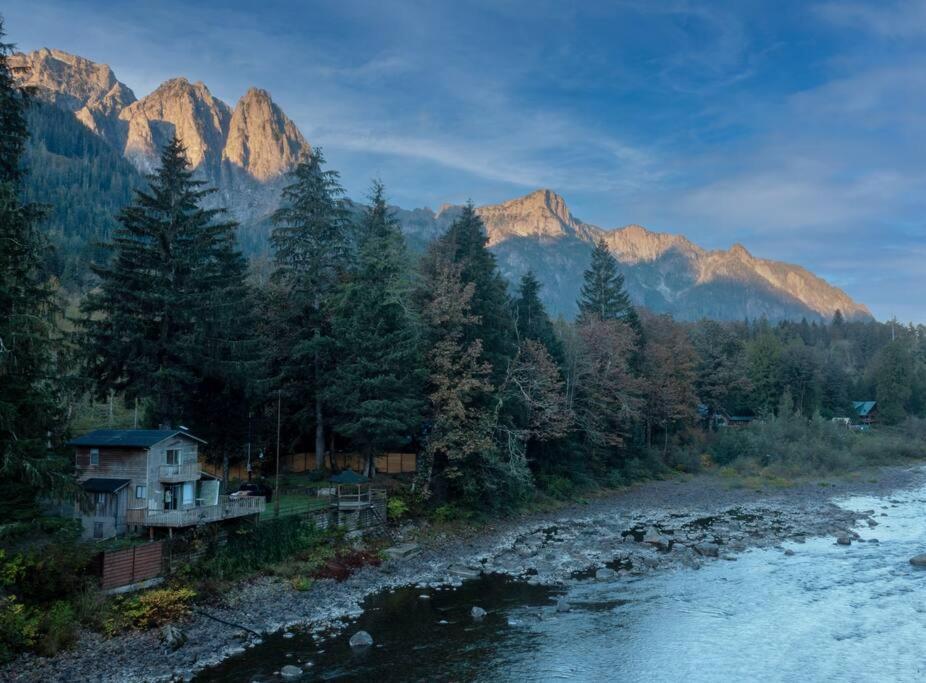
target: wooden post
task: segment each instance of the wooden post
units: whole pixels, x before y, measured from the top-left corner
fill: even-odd
[[[280,443],[281,421],[281,391],[278,389],[278,413],[277,428],[276,451],[276,466],[274,500],[275,517],[279,517],[280,509],[280,492],[279,488],[280,470]]]

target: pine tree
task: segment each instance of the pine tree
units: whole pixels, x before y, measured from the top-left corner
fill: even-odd
[[[604,240],[600,239],[592,252],[590,268],[584,272],[584,282],[578,303],[580,324],[591,319],[602,321],[618,320],[624,322],[639,333],[641,328],[638,316],[624,287],[624,277],[619,271],[617,261],[610,252]]]
[[[557,363],[561,363],[563,359],[563,350],[561,342],[557,337],[552,323],[539,296],[542,285],[530,270],[521,279],[517,297],[513,303],[513,311],[518,338],[522,341],[527,340],[533,340],[542,344],[550,355]]]
[[[357,262],[333,307],[332,335],[336,341],[338,363],[323,394],[326,402],[340,406],[334,422],[335,431],[351,440],[366,458],[366,474],[373,475],[374,456],[388,449],[404,446],[420,426],[424,403],[421,398],[423,375],[417,330],[408,305],[408,262],[404,240],[397,222],[386,204],[382,183],[373,184],[370,206],[366,209],[359,227]]]
[[[477,322],[467,328],[466,342],[480,340],[484,357],[492,365],[492,383],[499,384],[516,349],[515,329],[510,306],[506,282],[498,269],[494,255],[487,248],[487,238],[484,224],[471,203],[465,206],[461,215],[432,247],[430,254],[430,260],[447,258],[460,266],[460,276],[463,282],[473,284],[473,292],[470,302],[470,309]]]
[[[348,216],[337,172],[324,169],[324,155],[316,148],[307,159],[299,164],[290,175],[292,182],[283,191],[281,208],[272,216],[275,227],[271,239],[275,252],[274,283],[286,290],[288,303],[280,313],[284,318],[280,326],[289,330],[288,344],[278,347],[284,358],[274,361],[281,369],[280,382],[290,394],[311,397],[311,408],[301,412],[314,421],[316,467],[320,470],[324,463],[326,406],[323,398],[332,362],[331,352],[333,343],[330,330],[330,307],[349,262]]]
[[[203,209],[201,203],[211,191],[202,187],[203,183],[192,178],[182,143],[175,137],[163,148],[159,171],[149,176],[150,190],[137,192],[135,201],[119,215],[120,226],[108,247],[113,254],[109,264],[93,267],[101,281],[99,290],[88,296],[83,306],[89,375],[95,379],[98,390],[125,391],[127,398],[148,399],[149,423],[176,422],[191,417],[207,364],[213,361],[207,355],[216,350],[216,335],[221,335],[230,305],[240,299],[244,272],[243,262],[233,247],[235,223],[221,220],[221,209]]]
[[[66,493],[69,489],[66,469],[50,448],[60,437],[60,415],[53,343],[55,305],[41,265],[45,245],[38,227],[42,212],[34,205],[23,204],[19,198],[25,173],[22,164],[26,135],[24,112],[27,102],[25,95],[14,85],[7,60],[13,46],[0,42],[0,474],[0,514],[9,519],[33,515],[35,499],[40,494]],[[5,504],[24,492],[27,505],[9,506]],[[2,19],[0,19],[0,41],[4,36]]]

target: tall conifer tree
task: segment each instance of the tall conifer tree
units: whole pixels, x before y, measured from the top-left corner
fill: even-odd
[[[359,227],[357,261],[349,280],[335,302],[332,323],[333,336],[336,340],[338,361],[324,395],[330,403],[337,403],[339,407],[334,426],[338,433],[350,439],[366,458],[366,474],[373,475],[374,456],[388,449],[405,446],[420,425],[424,403],[422,399],[423,375],[417,330],[408,305],[408,262],[404,240],[397,222],[386,203],[382,183],[373,184],[370,206],[366,209]]]
[[[61,462],[51,454],[51,447],[59,434],[59,409],[52,344],[54,303],[42,269],[42,255],[45,245],[37,226],[42,213],[35,205],[24,205],[19,199],[23,175],[22,158],[27,133],[24,117],[27,97],[14,85],[7,60],[13,46],[0,42],[0,474],[0,512],[7,520],[23,514],[31,516],[36,495],[41,489],[45,494],[67,490],[67,478]],[[0,41],[4,36],[2,19],[0,19]]]
[[[89,296],[83,305],[89,372],[101,390],[125,391],[128,398],[138,397],[149,400],[149,422],[156,423],[191,419],[207,364],[217,360],[209,354],[220,354],[216,340],[225,333],[231,303],[243,295],[244,263],[235,249],[234,222],[221,220],[223,210],[202,208],[203,199],[212,192],[193,179],[181,141],[175,137],[162,150],[160,169],[149,177],[150,190],[137,192],[135,201],[119,215],[120,226],[108,247],[112,252],[110,263],[93,268],[101,280],[100,289]]]
[[[299,164],[290,175],[292,183],[283,190],[283,205],[272,217],[276,226],[272,235],[276,267],[273,278],[277,285],[284,288],[288,302],[282,313],[285,319],[281,327],[288,330],[287,339],[276,347],[285,357],[277,363],[281,369],[280,382],[294,395],[311,397],[302,414],[314,421],[316,467],[320,469],[324,463],[326,410],[323,398],[331,365],[332,340],[330,326],[330,307],[349,263],[348,215],[337,172],[323,168],[325,161],[321,150],[315,149],[307,159]]]
[[[542,344],[554,360],[561,364],[563,358],[563,350],[561,342],[557,337],[552,323],[540,298],[540,292],[542,284],[530,270],[521,279],[517,296],[513,303],[514,317],[519,340],[533,340]]]
[[[593,319],[600,321],[622,321],[639,333],[641,328],[638,316],[624,287],[624,277],[619,271],[617,261],[610,252],[604,240],[600,239],[592,252],[590,268],[584,272],[584,281],[578,302],[580,323]]]

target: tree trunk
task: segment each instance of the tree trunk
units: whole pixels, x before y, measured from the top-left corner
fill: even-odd
[[[320,360],[317,350],[314,356],[315,384],[315,416],[316,420],[315,439],[315,469],[320,470],[324,468],[325,445],[324,433],[323,410],[322,402],[320,396]]]
[[[223,494],[228,492],[229,471],[230,467],[229,458],[227,451],[223,452],[222,461],[222,490]]]

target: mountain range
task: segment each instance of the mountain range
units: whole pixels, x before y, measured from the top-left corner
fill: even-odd
[[[43,49],[10,57],[11,70],[21,84],[31,87],[44,108],[32,117],[33,158],[42,170],[29,198],[53,204],[56,216],[69,216],[67,185],[88,186],[89,168],[94,170],[90,215],[106,214],[132,188],[144,183],[138,174],[151,172],[157,165],[159,148],[176,132],[183,140],[196,175],[217,189],[210,202],[226,207],[242,225],[240,234],[245,252],[267,252],[268,216],[275,210],[286,175],[311,149],[309,142],[263,89],[251,88],[231,107],[213,95],[205,84],[173,77],[140,99],[105,65],[57,50]],[[571,317],[592,248],[602,238],[618,260],[633,301],[654,311],[685,319],[828,319],[839,309],[848,319],[870,319],[869,309],[802,267],[755,257],[739,244],[728,250],[705,250],[681,235],[653,232],[637,224],[609,230],[581,221],[572,214],[562,197],[544,188],[512,201],[476,208],[486,225],[490,249],[495,253],[502,272],[513,283],[531,269],[544,285],[544,300],[553,313]],[[446,229],[463,207],[448,205],[438,209],[394,209],[412,246],[423,247]],[[74,231],[88,232],[62,219],[49,230],[70,250],[83,248]],[[105,239],[112,225],[105,222],[93,237]],[[118,174],[118,183],[101,178],[109,167]],[[70,169],[66,181],[54,175],[64,164]],[[72,143],[89,135],[105,143]],[[99,189],[118,185],[118,198]],[[69,112],[70,124],[56,112]],[[57,188],[55,195],[46,195],[49,186]]]

